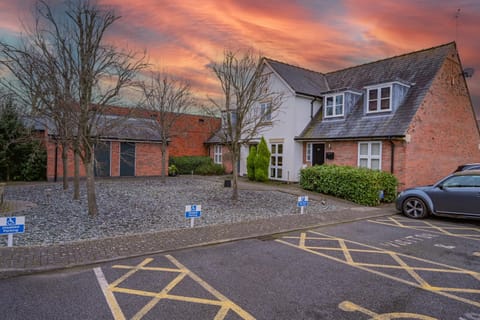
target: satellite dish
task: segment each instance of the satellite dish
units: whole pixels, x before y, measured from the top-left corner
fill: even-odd
[[[471,78],[473,75],[475,71],[474,68],[468,67],[470,68],[465,68],[463,71],[463,75],[467,78]]]

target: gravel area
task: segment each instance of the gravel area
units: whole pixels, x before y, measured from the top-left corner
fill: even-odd
[[[63,191],[61,183],[42,183],[30,185],[10,185],[5,188],[5,200],[25,204],[24,209],[13,213],[0,213],[0,215],[25,216],[25,234],[14,234],[14,245],[18,246],[58,244],[85,239],[95,239],[129,234],[186,228],[190,228],[190,220],[185,218],[185,205],[196,204],[202,206],[202,217],[195,220],[195,226],[202,226],[214,224],[221,224],[300,213],[296,205],[297,196],[286,192],[263,190],[239,190],[239,201],[235,202],[231,200],[231,188],[224,188],[222,180],[208,179],[192,176],[168,177],[165,184],[159,178],[133,179],[110,179],[96,181],[97,201],[99,213],[96,217],[90,217],[87,212],[86,192],[82,183],[80,200],[76,201],[72,200],[72,190]],[[309,201],[308,214],[319,214],[339,209],[340,204],[317,201]],[[0,236],[0,246],[7,246],[7,236]]]

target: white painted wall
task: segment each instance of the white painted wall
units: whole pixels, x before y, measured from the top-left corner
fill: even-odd
[[[294,138],[299,135],[303,131],[310,121],[311,117],[311,102],[314,98],[309,98],[297,96],[291,88],[275,73],[271,70],[266,70],[266,72],[272,72],[271,80],[271,87],[273,91],[280,91],[284,92],[284,101],[277,113],[273,117],[274,121],[273,126],[263,131],[258,137],[258,142],[263,134],[270,148],[270,139],[283,139],[283,148],[284,152],[283,161],[283,174],[282,181],[292,181],[297,182],[299,179],[299,172],[303,164],[303,143],[294,141]],[[246,159],[248,155],[248,146],[244,146],[241,152],[240,171],[240,175],[246,175]],[[318,110],[320,105],[318,101],[314,105],[313,116]]]

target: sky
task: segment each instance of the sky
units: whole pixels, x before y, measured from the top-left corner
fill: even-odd
[[[312,70],[324,73],[456,41],[463,68],[470,67],[476,69],[474,75],[467,82],[474,106],[480,120],[480,0],[409,0],[383,1],[361,0],[141,0],[98,0],[99,4],[113,8],[120,18],[107,33],[107,40],[117,46],[141,51],[146,50],[153,69],[170,73],[189,81],[197,95],[206,97],[218,94],[219,85],[212,72],[206,66],[213,61],[221,61],[225,49],[240,49],[251,48],[267,57]],[[25,26],[31,24],[35,0],[0,0],[0,39],[4,41],[15,41]],[[55,6],[60,0],[49,1]]]

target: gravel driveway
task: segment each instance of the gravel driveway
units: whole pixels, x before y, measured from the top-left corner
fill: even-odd
[[[184,211],[186,205],[195,204],[202,206],[202,217],[195,220],[195,226],[230,223],[248,220],[293,214],[298,214],[300,209],[296,207],[297,196],[286,192],[267,190],[239,190],[239,201],[231,202],[231,188],[224,188],[223,180],[193,176],[168,177],[166,183],[157,178],[110,179],[97,181],[96,186],[99,215],[93,218],[88,216],[86,194],[83,183],[81,190],[81,200],[72,201],[72,190],[63,191],[61,183],[42,183],[31,185],[10,185],[5,188],[5,200],[25,201],[31,203],[32,207],[7,215],[25,216],[25,234],[14,234],[14,246],[57,244],[84,239],[93,239],[139,233],[190,227],[190,221],[186,219]],[[310,201],[308,209],[310,215],[339,209],[340,204],[330,202],[326,204],[316,201]],[[3,235],[0,239],[0,246],[6,246],[7,237]]]

